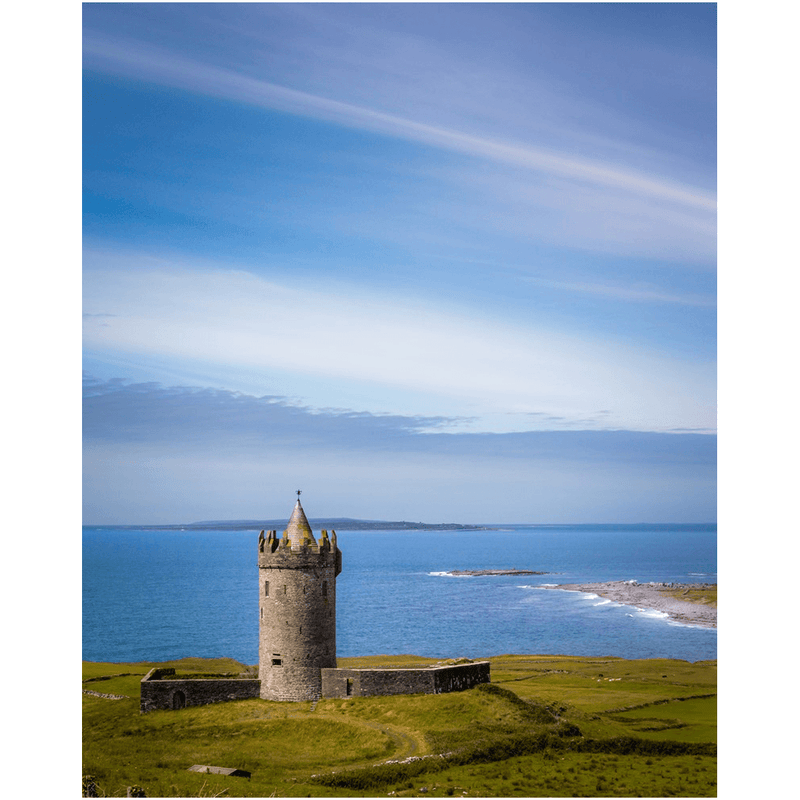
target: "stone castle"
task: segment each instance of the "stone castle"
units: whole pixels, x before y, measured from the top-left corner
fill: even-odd
[[[263,529],[258,539],[259,596],[259,677],[261,684],[261,697],[265,699],[298,701],[319,699],[322,692],[322,670],[336,668],[336,577],[342,572],[342,555],[337,546],[336,533],[322,530],[319,543],[315,539],[298,497],[287,527],[280,538],[271,530],[266,538]]]
[[[336,660],[336,578],[342,571],[342,557],[335,531],[322,530],[317,541],[300,502],[299,497],[286,528],[279,538],[274,531],[260,531],[258,541],[259,605],[259,655],[258,678],[182,679],[176,677],[174,668],[157,668],[150,671],[141,682],[140,712],[258,697],[268,700],[297,702],[335,697],[447,692],[467,689],[490,680],[490,664],[485,661],[412,669],[339,669]]]

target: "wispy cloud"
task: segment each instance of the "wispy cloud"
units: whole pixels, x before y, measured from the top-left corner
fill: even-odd
[[[594,6],[546,4],[86,4],[85,8],[84,313],[86,386],[84,431],[87,519],[132,522],[258,516],[265,485],[313,488],[330,515],[487,520],[501,504],[509,519],[700,519],[713,517],[715,399],[713,276],[716,243],[714,11],[699,4]]]
[[[420,142],[432,146],[550,175],[565,177],[705,212],[712,212],[717,204],[714,196],[703,190],[620,167],[578,158],[524,144],[485,138],[457,130],[440,127],[279,85],[241,72],[188,59],[141,43],[103,37],[87,33],[84,39],[84,54],[87,67],[130,76],[189,91],[295,114],[314,117],[338,124]]]
[[[568,292],[590,294],[622,301],[642,303],[662,303],[711,308],[716,307],[716,298],[712,296],[693,294],[686,294],[670,293],[654,287],[580,282],[568,282],[551,280],[535,277],[526,276],[521,279],[540,285]]]
[[[715,436],[591,431],[490,434],[421,434],[421,427],[432,421],[414,417],[312,412],[277,397],[259,397],[233,392],[87,379],[84,406],[85,523],[146,523],[185,522],[205,518],[257,518],[299,485],[313,494],[319,513],[370,518],[424,519],[432,521],[470,520],[474,522],[691,520],[713,518]]]
[[[480,233],[519,242],[543,242],[591,253],[605,253],[648,258],[707,269],[716,262],[716,224],[714,212],[668,202],[660,198],[609,185],[576,180],[552,173],[535,180],[526,179],[526,174],[495,161],[478,170],[466,170],[455,167],[435,169],[433,174],[462,191],[459,202],[431,204],[425,209],[429,215]],[[480,245],[480,237],[476,237],[476,250]]]
[[[441,452],[458,457],[492,457],[499,456],[570,460],[600,460],[683,463],[708,463],[715,448],[715,438],[702,435],[672,436],[667,434],[624,431],[545,431],[487,434],[428,432],[433,428],[447,426],[448,418],[362,413],[333,409],[316,409],[296,404],[281,396],[255,396],[233,391],[162,385],[156,382],[134,383],[122,380],[99,380],[88,374],[84,376],[84,437],[87,443],[151,444],[195,450],[224,447],[232,452],[255,454],[273,446],[283,449],[332,448],[338,451],[429,453]]]
[[[541,411],[571,420],[592,420],[598,407],[611,410],[601,427],[658,430],[682,426],[712,428],[714,415],[714,368],[650,352],[569,335],[552,328],[507,324],[495,319],[476,319],[434,303],[376,293],[339,283],[297,286],[266,280],[245,272],[170,267],[125,269],[126,259],[93,258],[87,257],[85,306],[89,313],[115,314],[108,326],[97,326],[91,317],[85,321],[85,343],[91,351],[136,354],[141,358],[192,360],[227,368],[233,365],[250,375],[278,370],[317,378],[326,393],[339,383],[359,386],[364,409],[397,413],[399,398],[406,391],[447,406],[446,416],[480,417],[494,413]],[[320,395],[309,400],[312,405],[331,405]]]

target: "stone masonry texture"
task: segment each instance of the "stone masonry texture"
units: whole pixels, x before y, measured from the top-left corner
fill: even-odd
[[[260,681],[256,679],[174,679],[175,669],[156,668],[152,670],[141,680],[140,712],[144,713],[155,710],[177,709],[189,706],[193,706],[259,697],[260,689]]]
[[[465,690],[490,681],[490,663],[485,661],[458,665],[412,669],[322,669],[322,696],[328,698],[341,698],[351,696],[367,696],[422,693],[434,694]]]
[[[259,535],[258,556],[259,578],[259,677],[261,681],[261,697],[268,700],[291,701],[317,700],[321,697],[321,668],[336,668],[336,577],[341,571],[342,559],[333,530],[331,537],[323,530],[317,543],[298,498],[287,528],[279,540],[275,531]]]

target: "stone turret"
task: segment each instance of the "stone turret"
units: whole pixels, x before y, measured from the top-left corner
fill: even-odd
[[[298,498],[287,527],[279,539],[274,531],[261,531],[258,542],[259,590],[259,677],[261,681],[261,698],[290,701],[315,700],[321,697],[321,668],[336,668],[336,621],[335,614],[336,580],[342,569],[341,553],[338,548],[335,531],[321,530],[319,542],[315,538],[300,502]]]

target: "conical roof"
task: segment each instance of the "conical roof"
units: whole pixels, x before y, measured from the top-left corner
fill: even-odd
[[[292,549],[299,548],[305,542],[311,545],[316,544],[311,528],[300,502],[299,497],[295,506],[284,534],[290,540]]]

